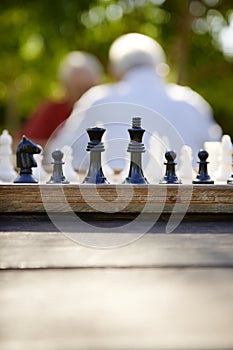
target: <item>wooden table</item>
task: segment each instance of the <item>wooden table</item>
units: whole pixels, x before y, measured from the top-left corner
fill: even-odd
[[[188,186],[165,186],[160,185],[138,186],[99,186],[71,185],[26,185],[0,184],[0,191],[0,311],[0,349],[9,350],[41,349],[45,350],[110,349],[233,349],[233,186],[228,185]],[[77,225],[78,231],[67,238],[67,232],[62,233],[56,225],[66,220],[71,211],[81,218]],[[129,222],[135,222],[142,232],[149,229],[141,235],[127,230]],[[172,212],[174,230],[167,234]],[[118,247],[120,234],[126,242]],[[126,227],[124,232],[116,233],[117,227]]]

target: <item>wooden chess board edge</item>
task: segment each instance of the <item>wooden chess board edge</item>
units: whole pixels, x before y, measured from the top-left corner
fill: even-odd
[[[233,214],[233,185],[118,185],[71,185],[19,184],[0,184],[0,213],[24,213],[67,212],[94,213],[103,212],[110,215],[117,212],[123,213],[141,213],[142,211],[146,213],[212,213]]]

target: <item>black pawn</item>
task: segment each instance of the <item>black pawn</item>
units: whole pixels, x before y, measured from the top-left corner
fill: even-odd
[[[87,131],[88,134],[90,139],[90,142],[88,142],[87,149],[90,153],[90,161],[88,173],[86,177],[83,182],[83,183],[94,184],[107,184],[109,183],[105,177],[103,173],[101,162],[101,153],[105,151],[103,142],[101,142],[102,138],[103,135],[106,130],[107,129],[96,127],[92,128],[88,128]]]
[[[128,146],[127,152],[131,152],[130,159],[130,165],[129,174],[127,178],[125,179],[124,183],[137,184],[148,184],[147,180],[144,176],[142,169],[142,163],[141,159],[142,155],[145,151],[145,148],[143,143],[142,142],[142,138],[145,131],[145,130],[141,128],[141,118],[139,117],[133,117],[132,120],[132,128],[128,130],[130,137],[130,142]]]
[[[64,184],[68,184],[69,182],[69,180],[68,182],[63,174],[62,166],[64,163],[63,161],[62,163],[63,154],[64,153],[59,150],[55,150],[52,154],[52,158],[54,159],[54,162],[50,163],[53,164],[53,171],[52,175],[50,179],[47,183],[50,184],[57,184],[59,183]]]
[[[208,173],[208,169],[207,166],[209,162],[207,162],[207,159],[209,155],[207,151],[202,149],[198,152],[199,162],[198,161],[199,166],[199,170],[196,179],[191,182],[194,184],[214,184],[214,183],[213,179],[212,181]]]
[[[227,184],[229,184],[233,185],[233,173],[230,178],[227,180]]]
[[[37,164],[33,156],[33,154],[38,154],[40,153],[42,149],[40,145],[35,144],[25,136],[23,136],[21,142],[18,144],[16,152],[16,164],[19,169],[20,167],[20,173],[14,181],[14,183],[38,183],[38,181],[33,177],[32,173],[32,169],[33,167],[37,167]]]
[[[166,167],[165,175],[163,179],[158,183],[163,184],[181,184],[181,182],[177,177],[175,170],[175,167],[177,163],[175,161],[176,157],[176,153],[174,151],[170,150],[165,153],[165,158],[167,162],[163,163]]]

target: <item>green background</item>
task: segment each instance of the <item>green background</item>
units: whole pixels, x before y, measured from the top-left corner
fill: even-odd
[[[138,32],[149,35],[154,38],[164,47],[171,70],[168,77],[169,81],[189,86],[201,94],[211,105],[214,111],[214,117],[223,128],[223,132],[229,134],[233,137],[233,100],[232,96],[233,84],[233,48],[224,51],[221,39],[225,29],[229,29],[231,18],[233,27],[233,5],[231,0],[220,1],[212,0],[193,1],[189,0],[108,0],[95,1],[87,0],[22,0],[0,0],[0,129],[6,128],[13,134],[39,102],[48,97],[59,98],[62,92],[57,80],[57,71],[60,60],[71,50],[84,50],[95,54],[107,68],[107,54],[110,45],[115,38],[124,33],[131,32]],[[109,82],[110,78],[106,69],[104,80]]]

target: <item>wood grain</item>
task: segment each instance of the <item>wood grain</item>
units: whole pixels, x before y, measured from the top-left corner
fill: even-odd
[[[174,212],[181,213],[185,212],[192,213],[233,213],[233,186],[231,185],[157,185],[55,185],[20,184],[0,184],[0,213],[12,213],[16,212],[21,213],[26,212],[30,213],[57,212],[66,212],[95,213],[99,212],[110,213],[138,213],[143,210],[146,213],[169,213]]]
[[[204,215],[205,221],[198,222],[196,213],[190,214],[189,219],[181,222],[173,234],[163,234],[167,221],[160,220],[151,228],[150,233],[133,243],[117,249],[93,249],[71,241],[56,228],[45,214],[38,212],[23,214],[19,213],[0,213],[0,350],[108,350],[162,350],[194,350],[229,350],[233,348],[233,233],[232,214],[223,215],[223,222],[216,213]],[[97,221],[91,220],[88,224],[107,229],[109,234],[115,239],[110,228],[117,223],[124,225],[128,220],[117,220]],[[37,207],[41,200],[38,187],[33,189],[28,195],[31,199],[31,203]],[[81,206],[82,196],[75,193],[76,187],[65,188],[71,198],[79,198]],[[209,188],[209,194],[201,193],[206,198],[215,198],[215,192]],[[25,190],[26,196],[31,187],[20,186],[17,196]],[[90,242],[96,239],[96,235],[87,232],[83,237],[89,236]],[[143,200],[145,193],[140,189],[137,193],[138,199]],[[106,234],[98,232],[97,237],[105,240]],[[219,198],[224,199],[225,192],[219,189]],[[37,202],[33,202],[33,191],[38,195]],[[171,201],[176,197],[176,192],[169,193]],[[110,195],[112,190],[107,194],[103,188],[102,196]],[[93,195],[88,186],[88,193],[91,199]],[[124,199],[124,191],[120,194]],[[20,205],[15,198],[16,205]]]
[[[170,235],[164,234],[147,234],[133,243],[134,235],[131,235],[131,243],[117,249],[95,249],[83,245],[84,242],[83,237],[76,237],[77,241],[72,241],[62,234],[58,232],[0,232],[0,269],[23,269],[90,268],[138,268],[167,268],[171,267],[180,268],[224,267],[228,268],[233,267],[233,234],[207,234],[202,233],[190,234],[186,233],[180,234],[178,233]],[[106,241],[105,235],[98,234],[98,238],[104,242]],[[92,235],[94,243],[96,240],[95,235]],[[89,240],[91,243],[91,234]]]
[[[0,350],[74,350],[78,349],[89,350],[159,350],[164,349],[171,350],[191,350],[195,349],[222,350],[230,350],[233,346],[233,271],[229,269],[200,269],[121,269],[31,270],[12,270],[2,271],[0,275],[1,290],[0,297],[0,327],[1,331]]]

